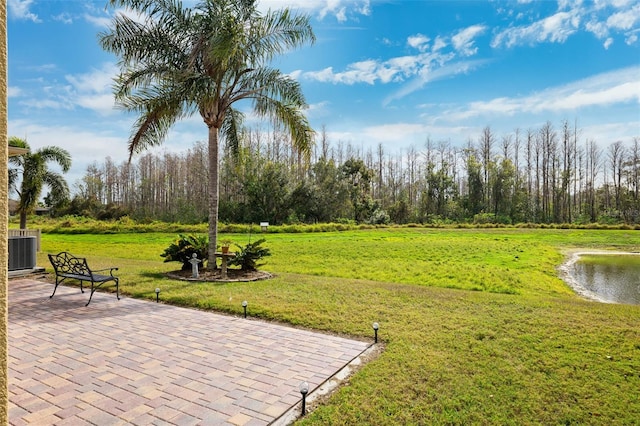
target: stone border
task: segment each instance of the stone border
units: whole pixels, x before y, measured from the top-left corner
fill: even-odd
[[[203,283],[211,282],[212,283],[219,283],[242,282],[251,282],[269,279],[273,278],[273,275],[267,272],[263,271],[257,271],[254,273],[258,276],[247,278],[239,278],[235,279],[231,278],[225,280],[221,279],[211,279],[201,278],[185,277],[176,272],[182,272],[180,271],[174,271],[172,272],[165,273],[165,276],[169,278],[184,281]]]

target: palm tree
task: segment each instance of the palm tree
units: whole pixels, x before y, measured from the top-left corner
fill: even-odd
[[[316,40],[307,16],[293,16],[288,9],[270,11],[263,15],[257,9],[256,0],[201,0],[192,8],[184,8],[179,0],[110,0],[110,6],[127,8],[144,18],[135,20],[123,14],[114,16],[112,28],[99,35],[102,48],[119,56],[120,73],[114,85],[116,103],[125,110],[138,115],[128,145],[130,156],[162,142],[172,125],[180,119],[199,113],[208,129],[209,197],[209,235],[208,268],[215,269],[219,190],[219,138],[222,134],[233,148],[238,146],[238,131],[241,127],[243,115],[233,106],[240,101],[248,100],[258,116],[267,117],[290,132],[292,142],[301,153],[308,155],[313,139],[313,131],[302,111],[307,106],[298,82],[268,65],[275,56]]]
[[[20,229],[26,229],[27,215],[33,213],[40,198],[44,184],[48,186],[52,194],[68,197],[69,191],[67,183],[62,175],[48,169],[48,162],[56,162],[65,174],[71,166],[71,156],[66,150],[53,146],[43,147],[32,153],[28,144],[25,140],[15,137],[10,137],[8,142],[10,146],[25,148],[30,151],[21,155],[9,158],[9,163],[17,167],[9,169],[9,188],[16,191],[19,197],[19,202],[17,210],[20,215]],[[21,176],[20,188],[17,187],[18,180]]]

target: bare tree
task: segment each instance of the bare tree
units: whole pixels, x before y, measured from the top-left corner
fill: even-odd
[[[484,180],[483,184],[485,189],[484,196],[484,201],[485,205],[491,205],[489,185],[493,146],[495,142],[495,137],[492,132],[490,126],[486,126],[482,131],[479,143],[480,143],[479,149],[482,160],[482,165],[484,173]]]
[[[610,145],[608,149],[608,157],[610,162],[614,188],[615,207],[619,212],[622,207],[622,182],[624,162],[624,158],[626,154],[626,150],[621,141],[617,141]]]
[[[591,222],[596,222],[597,218],[596,199],[596,180],[601,170],[601,150],[594,140],[587,140],[586,145],[586,169],[587,173],[586,178],[587,201],[588,203]]]

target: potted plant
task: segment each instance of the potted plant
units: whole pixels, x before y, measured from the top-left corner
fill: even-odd
[[[223,254],[227,254],[229,252],[229,248],[232,243],[232,241],[228,240],[223,240],[221,243],[221,251]]]

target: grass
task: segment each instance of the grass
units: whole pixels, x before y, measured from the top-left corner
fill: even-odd
[[[640,306],[602,304],[581,300],[557,276],[555,268],[564,260],[563,252],[574,247],[639,251],[640,235],[635,231],[606,230],[454,229],[384,229],[319,233],[269,234],[266,241],[273,254],[263,268],[277,275],[272,280],[249,283],[217,284],[206,283],[192,284],[164,278],[163,272],[179,268],[178,263],[163,264],[160,254],[176,234],[44,235],[39,263],[46,264],[46,253],[67,250],[78,255],[86,255],[95,266],[120,265],[123,292],[133,297],[153,299],[156,286],[162,288],[162,299],[171,303],[241,315],[241,300],[248,300],[252,316],[345,335],[372,338],[371,322],[378,321],[385,351],[353,376],[336,394],[299,423],[307,425],[408,424],[637,424],[640,414]],[[239,244],[247,243],[247,234],[226,235]]]

